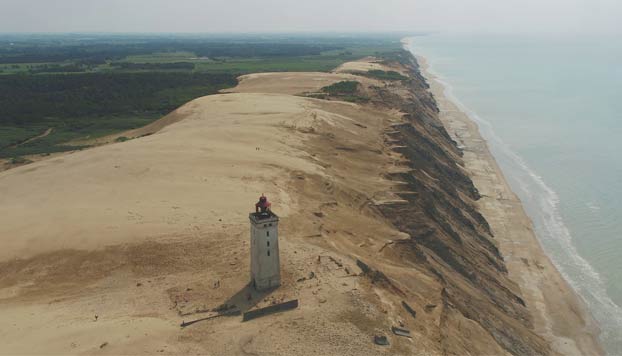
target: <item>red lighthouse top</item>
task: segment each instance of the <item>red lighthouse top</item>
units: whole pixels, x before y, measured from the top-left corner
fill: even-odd
[[[265,213],[270,212],[271,204],[263,193],[256,204],[255,203],[256,213],[260,212]]]

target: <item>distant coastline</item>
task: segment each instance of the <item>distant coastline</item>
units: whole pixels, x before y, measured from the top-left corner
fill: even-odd
[[[600,331],[584,302],[558,271],[542,248],[535,234],[532,222],[526,214],[520,200],[512,191],[480,132],[476,121],[469,116],[460,103],[447,92],[448,88],[430,69],[426,59],[418,53],[414,53],[410,47],[411,39],[403,39],[404,47],[414,55],[419,65],[421,73],[426,79],[439,107],[441,120],[452,137],[465,152],[465,167],[483,196],[479,203],[482,213],[490,223],[507,264],[510,276],[520,287],[526,299],[527,305],[535,320],[535,330],[550,342],[554,350],[563,354],[605,354],[598,338]],[[528,260],[538,261],[531,265]],[[497,210],[505,210],[500,215]]]

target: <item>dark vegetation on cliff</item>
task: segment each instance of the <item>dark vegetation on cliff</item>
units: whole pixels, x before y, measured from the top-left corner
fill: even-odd
[[[312,94],[306,96],[319,98],[324,99],[329,99],[329,98],[351,102],[359,103],[363,103],[368,101],[370,99],[360,93],[360,83],[356,81],[341,81],[325,87],[321,89],[323,93],[319,94]]]
[[[395,71],[370,70],[363,74],[365,75],[372,78],[383,80],[405,80],[409,79],[405,76]]]
[[[399,195],[409,204],[386,204],[376,207],[394,226],[410,235],[410,239],[392,245],[393,255],[397,255],[406,264],[414,262],[423,267],[442,284],[443,314],[453,310],[478,323],[509,353],[524,355],[547,354],[551,352],[547,343],[533,332],[532,322],[518,288],[508,277],[505,264],[487,222],[474,205],[480,195],[462,166],[462,153],[445,129],[438,117],[438,109],[415,60],[406,52],[394,59],[411,69],[411,80],[405,83],[412,94],[410,100],[403,100],[387,87],[376,87],[373,102],[379,106],[398,108],[405,113],[406,122],[393,127],[386,135],[387,143],[393,145],[408,161],[409,172],[394,174],[390,177],[406,185],[405,190],[416,193]],[[440,329],[448,332],[442,324]]]

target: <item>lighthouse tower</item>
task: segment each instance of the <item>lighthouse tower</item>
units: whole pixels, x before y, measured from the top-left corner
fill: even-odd
[[[263,195],[256,205],[256,212],[249,214],[251,229],[251,283],[256,290],[264,290],[276,287],[280,285],[280,266],[278,236],[278,225],[279,217],[270,210],[270,204]]]

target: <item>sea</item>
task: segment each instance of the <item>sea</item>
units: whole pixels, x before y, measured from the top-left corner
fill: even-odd
[[[601,329],[601,341],[608,354],[622,356],[622,37],[562,35],[548,36],[522,35],[455,35],[438,33],[412,37],[407,47],[410,51],[427,59],[431,73],[438,77],[445,86],[447,95],[475,121],[513,190],[518,195],[535,226],[537,236],[546,253],[585,303]]]

